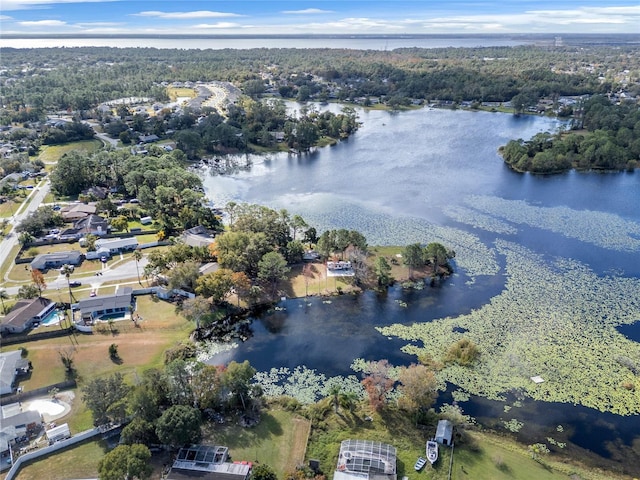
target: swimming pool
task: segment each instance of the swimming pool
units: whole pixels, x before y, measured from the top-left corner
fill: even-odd
[[[43,326],[47,326],[56,325],[60,323],[64,318],[64,313],[58,311],[54,309],[45,317],[39,322]]]

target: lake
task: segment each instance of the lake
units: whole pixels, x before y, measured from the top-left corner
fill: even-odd
[[[0,48],[103,47],[128,48],[189,49],[243,49],[266,48],[299,48],[303,49],[322,48],[369,50],[392,50],[398,48],[445,48],[449,47],[466,48],[497,46],[514,46],[532,43],[534,39],[508,35],[482,36],[471,35],[458,37],[454,36],[361,36],[309,37],[297,36],[292,38],[272,36],[257,37],[219,36],[195,36],[184,35],[172,37],[130,37],[122,36],[84,37],[74,38],[65,37],[35,38],[0,38]],[[552,35],[541,37],[547,41],[554,39]]]
[[[640,190],[640,173],[568,173],[549,177],[515,173],[505,166],[496,150],[512,138],[528,139],[539,131],[556,131],[562,122],[543,117],[421,108],[403,113],[357,110],[363,127],[347,141],[304,155],[273,154],[266,157],[240,157],[231,162],[235,167],[222,174],[202,170],[207,196],[220,207],[228,201],[259,203],[301,215],[320,232],[331,227],[361,230],[371,245],[404,245],[415,242],[439,241],[456,251],[456,274],[437,288],[406,290],[396,285],[385,294],[370,292],[357,296],[287,300],[280,303],[277,310],[253,320],[251,339],[211,358],[212,363],[249,360],[257,370],[306,368],[296,376],[311,389],[307,369],[322,378],[356,375],[351,366],[356,359],[375,360],[384,358],[396,365],[407,365],[417,358],[411,353],[429,345],[430,338],[412,336],[411,326],[422,325],[436,329],[433,336],[468,333],[501,359],[517,359],[517,365],[491,363],[483,373],[489,384],[496,381],[495,391],[453,373],[445,380],[472,394],[469,400],[460,402],[464,410],[489,425],[516,418],[525,424],[518,436],[523,441],[546,443],[547,436],[568,444],[565,451],[587,453],[598,462],[636,474],[640,473],[640,454],[631,446],[640,440],[640,417],[598,412],[610,409],[605,377],[596,370],[601,360],[623,377],[628,374],[615,368],[614,353],[639,359],[640,307],[636,301],[640,283],[640,212],[637,207]],[[586,361],[565,352],[591,342],[600,360]],[[525,364],[520,384],[501,383],[502,369],[518,368]],[[558,358],[544,362],[528,355],[533,347],[544,347]],[[496,402],[496,391],[527,391],[523,399],[504,398]],[[492,340],[483,324],[504,322],[497,338]],[[580,394],[563,391],[563,377],[584,389]],[[547,379],[542,392],[527,379],[539,373]],[[438,401],[450,401],[456,386],[450,386]],[[589,382],[571,374],[582,367]]]

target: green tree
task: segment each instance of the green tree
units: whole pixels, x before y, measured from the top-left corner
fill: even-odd
[[[108,423],[113,417],[110,410],[116,404],[124,399],[131,389],[125,384],[122,374],[117,373],[107,378],[95,378],[87,383],[82,389],[84,402],[91,411],[96,426]]]
[[[58,162],[50,176],[51,186],[59,195],[64,196],[76,195],[86,188],[91,187],[94,183],[94,176],[97,169],[94,161],[92,157],[78,151],[73,151],[63,155]]]
[[[196,324],[196,329],[199,329],[201,325],[202,319],[211,313],[212,307],[210,303],[207,299],[198,296],[194,298],[185,300],[182,305],[182,313],[184,317]],[[196,291],[198,291],[198,287],[196,287]]]
[[[5,289],[0,289],[0,301],[2,305],[2,309],[3,313],[4,314],[8,313],[5,305],[4,300],[8,300],[10,298]]]
[[[189,444],[198,443],[201,437],[201,431],[200,429],[202,421],[201,415],[199,409],[184,405],[174,405],[166,410],[156,422],[156,434],[161,442],[174,448]]]
[[[190,261],[176,265],[168,274],[169,282],[169,287],[172,289],[183,289],[191,292],[195,291],[196,286],[199,275],[199,263]]]
[[[114,360],[114,361],[119,359],[118,346],[115,344],[111,344],[109,347],[109,355],[112,360]]]
[[[134,417],[132,421],[123,428],[120,438],[122,443],[129,445],[136,444],[140,444],[149,445],[153,443],[157,443],[158,438],[156,437],[154,424],[140,417]]]
[[[143,256],[142,252],[138,247],[133,253],[133,257],[135,261],[136,265],[136,270],[137,274],[138,282],[141,286],[140,274],[139,269],[139,263]]]
[[[233,287],[233,271],[225,268],[221,268],[213,272],[208,273],[198,278],[196,284],[196,293],[205,297],[211,297],[214,303],[222,303],[230,293]]]
[[[30,299],[35,298],[39,296],[39,291],[38,287],[34,284],[25,284],[27,285],[22,285],[19,289],[17,294],[17,298],[22,299]]]
[[[98,465],[99,480],[131,480],[138,479],[142,480],[150,477],[153,470],[150,462],[151,454],[149,450],[145,445],[136,444],[130,445],[119,445],[105,455],[100,461]]]
[[[277,480],[277,476],[273,469],[269,465],[262,463],[252,466],[251,476],[251,480]]]
[[[71,265],[66,264],[60,269],[61,275],[62,273],[65,277],[67,281],[69,294],[69,303],[70,305],[74,303],[74,299],[70,284],[70,275],[73,273],[74,269]]]
[[[121,215],[111,219],[110,223],[113,228],[117,231],[124,231],[128,232],[129,231],[128,226],[129,225],[128,220],[125,216]]]
[[[440,268],[451,269],[447,261],[455,256],[455,252],[447,250],[441,243],[433,242],[428,244],[425,249],[424,254],[432,266],[432,276],[434,277],[437,275]]]
[[[284,257],[279,252],[269,252],[264,255],[258,264],[258,278],[266,283],[271,285],[271,293],[273,297],[276,292],[278,282],[285,279],[290,270]]]
[[[425,263],[424,250],[422,246],[418,243],[414,243],[406,246],[402,252],[403,262],[408,268],[409,274],[409,278],[413,278],[413,271],[418,268],[422,267]]]
[[[385,258],[379,255],[376,260],[374,270],[377,280],[378,285],[382,287],[388,286],[392,282],[391,275],[391,267]]]
[[[246,411],[248,407],[248,402],[251,390],[251,381],[256,371],[246,359],[243,363],[238,363],[234,361],[230,362],[223,376],[223,383],[230,394],[230,403],[232,407],[240,406]]]

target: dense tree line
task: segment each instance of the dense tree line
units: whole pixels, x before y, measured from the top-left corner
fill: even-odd
[[[53,145],[62,144],[75,141],[92,139],[95,135],[93,128],[87,124],[75,120],[71,122],[65,122],[58,126],[47,128],[43,133],[41,137],[42,144],[47,145]]]
[[[613,104],[609,99],[603,96],[595,96],[583,103],[581,114],[574,121],[574,131],[554,133],[539,133],[529,140],[512,140],[500,149],[505,162],[517,171],[529,171],[535,173],[553,173],[565,171],[572,168],[585,169],[619,170],[637,168],[640,161],[640,111],[636,105],[624,103],[620,105]]]
[[[127,423],[121,434],[121,442],[129,445],[140,444],[145,445],[162,444],[175,448],[199,442],[201,434],[200,429],[206,415],[234,415],[238,412],[256,419],[262,407],[262,390],[252,380],[256,370],[247,361],[240,363],[232,361],[226,366],[211,366],[196,362],[186,362],[180,358],[169,362],[163,370],[153,369],[145,371],[136,385],[127,385],[122,375],[117,373],[107,378],[97,378],[88,382],[82,387],[83,399],[91,412],[96,426],[108,423]]]
[[[167,93],[161,82],[211,80],[229,81],[243,86],[248,95],[260,95],[268,85],[259,74],[269,64],[276,87],[283,96],[305,100],[316,94],[321,100],[327,96],[327,81],[340,88],[339,97],[344,100],[368,96],[402,97],[455,100],[507,101],[524,89],[543,95],[572,95],[610,91],[615,80],[611,77],[600,83],[597,76],[606,75],[605,66],[623,69],[638,68],[637,59],[628,53],[631,47],[570,47],[547,49],[530,46],[511,47],[427,49],[401,49],[385,52],[342,49],[302,49],[198,50],[189,51],[146,48],[124,49],[89,47],[69,49],[3,49],[3,64],[12,80],[3,85],[5,102],[8,107],[2,119],[24,122],[50,110],[87,110],[107,100],[131,96],[145,96],[165,101]],[[581,67],[596,63],[600,69],[591,72]]]
[[[201,178],[185,168],[185,156],[179,149],[168,153],[157,147],[150,147],[148,155],[134,155],[125,150],[103,151],[92,154],[76,151],[67,153],[60,159],[55,170],[51,173],[51,186],[58,195],[76,195],[86,188],[93,186],[104,186],[129,198],[138,198],[141,209],[149,215],[157,219],[165,235],[169,235],[178,230],[199,225],[214,229],[219,228],[219,221],[212,210],[204,206],[204,195]]]

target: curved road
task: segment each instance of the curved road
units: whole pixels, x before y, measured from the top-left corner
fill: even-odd
[[[14,228],[31,213],[35,211],[43,202],[50,189],[49,180],[45,179],[35,188],[21,205],[16,213],[10,220],[11,228],[10,232],[0,243],[0,264],[4,265],[15,260],[10,254],[13,248],[18,245],[18,235]],[[101,276],[73,276],[73,280],[82,281],[82,288],[90,286],[96,291],[103,282],[112,282],[122,280],[137,282],[137,275],[136,262],[133,260],[122,262],[120,257],[116,256],[106,264],[102,265]],[[66,276],[60,275],[56,280],[47,282],[48,289],[54,289],[67,288]],[[1,288],[11,295],[16,295],[20,286]],[[145,256],[137,264],[141,274],[148,261]],[[6,276],[0,281],[1,285],[6,280]],[[115,262],[116,266],[109,266]]]

